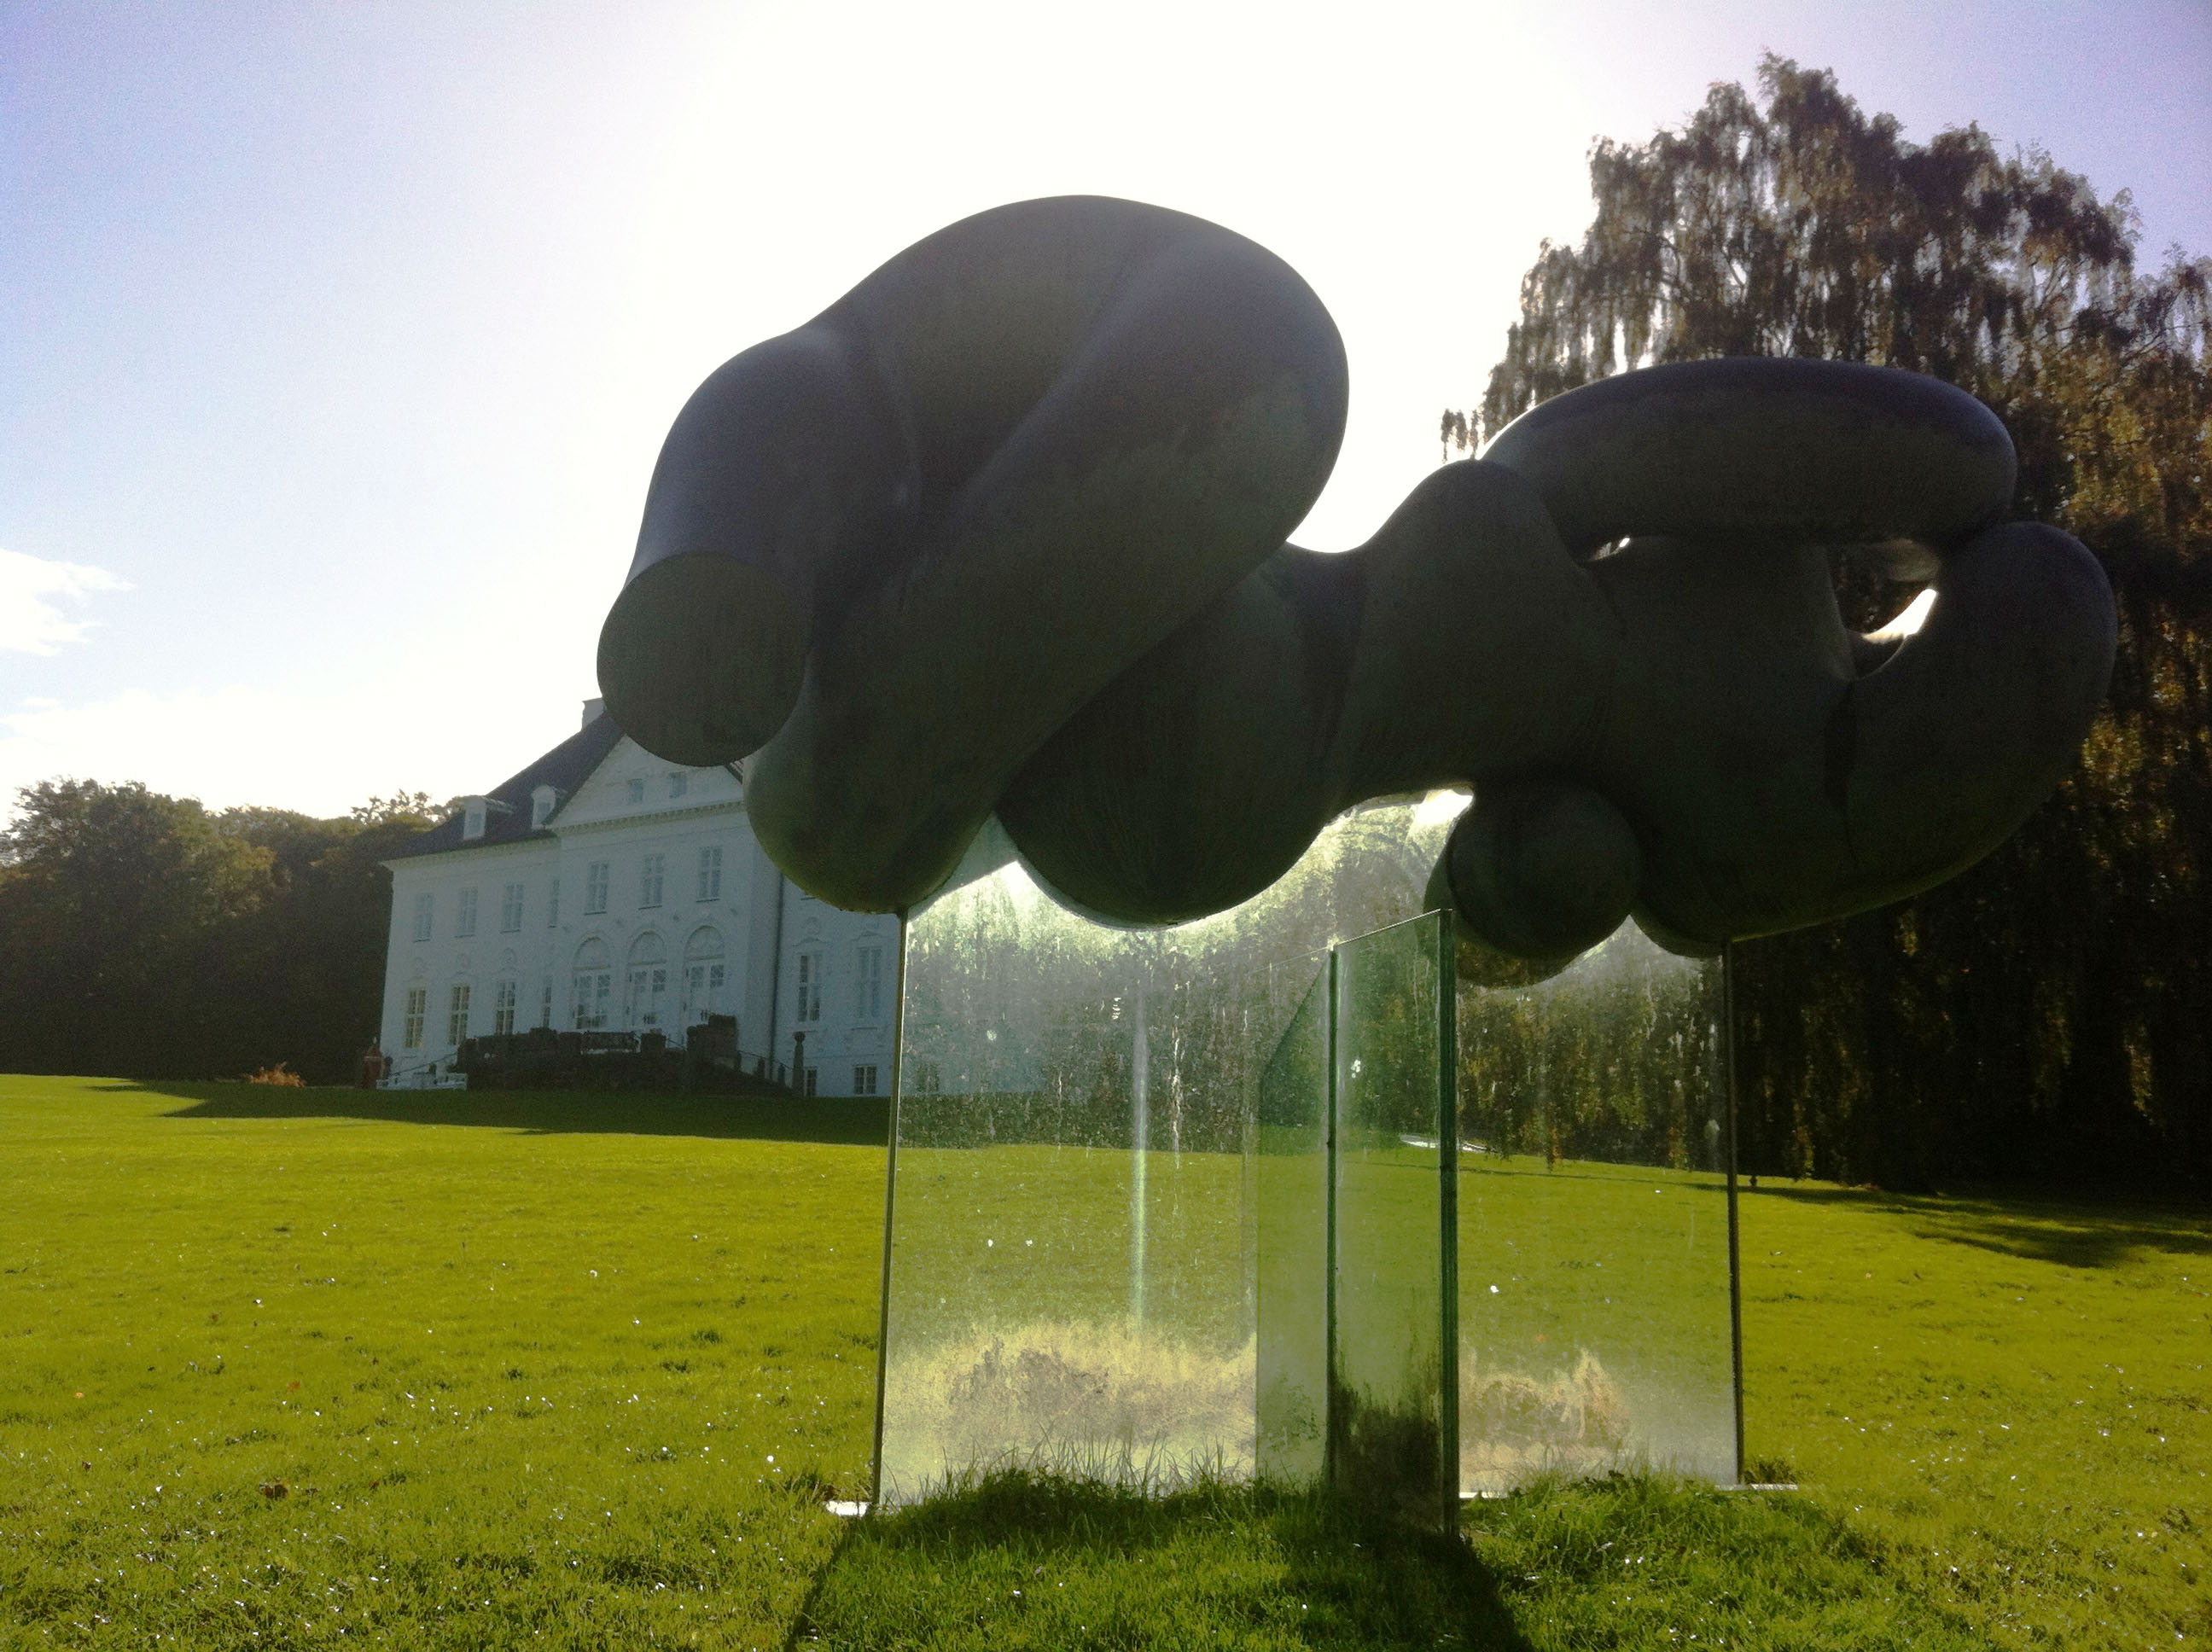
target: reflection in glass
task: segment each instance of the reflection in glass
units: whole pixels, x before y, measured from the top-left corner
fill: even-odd
[[[1443,1397],[1454,1390],[1455,1300],[1450,1291],[1455,1145],[1449,1063],[1452,1027],[1443,1014],[1450,930],[1439,912],[1344,943],[1334,956],[1336,1006],[1333,1371],[1329,1424],[1330,1479],[1364,1500],[1424,1523],[1456,1519],[1455,1415]]]
[[[1671,956],[1630,924],[1561,974],[1532,987],[1461,987],[1460,1370],[1462,1483],[1466,1492],[1496,1493],[1537,1472],[1594,1473],[1645,1464],[1729,1484],[1737,1479],[1729,1122],[1723,961]]]
[[[1291,873],[1245,906],[1189,925],[1139,932],[1096,923],[1045,895],[994,832],[906,926],[881,1365],[878,1496],[904,1502],[959,1470],[1018,1461],[1152,1484],[1199,1470],[1297,1485],[1328,1475],[1426,1522],[1459,1491],[1497,1490],[1540,1467],[1581,1470],[1639,1458],[1729,1478],[1729,1285],[1718,965],[1671,957],[1627,929],[1552,981],[1506,990],[1459,981],[1445,915],[1428,911],[1430,879],[1462,794],[1355,809],[1334,823]]]

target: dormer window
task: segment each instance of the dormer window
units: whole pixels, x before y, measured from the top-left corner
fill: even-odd
[[[486,799],[480,798],[471,798],[465,801],[462,836],[465,841],[480,839],[484,835],[487,822]]]
[[[682,772],[673,772],[667,776],[668,797],[672,799],[683,798],[688,791],[688,774]]]
[[[550,785],[541,785],[532,789],[532,829],[536,829],[544,828],[549,821],[559,800],[560,794],[555,787]]]

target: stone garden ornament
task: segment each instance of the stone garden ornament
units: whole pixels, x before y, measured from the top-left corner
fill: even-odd
[[[1629,914],[1678,951],[1814,924],[1905,897],[1949,878],[2002,841],[2067,772],[2108,682],[2116,635],[2110,587],[2087,550],[2053,527],[2002,519],[2014,486],[2013,446],[1996,416],[1962,391],[1904,370],[1801,360],[1737,357],[1626,372],[1537,405],[1472,459],[1431,473],[1364,547],[1324,556],[1285,543],[1329,476],[1346,418],[1347,363],[1331,317],[1295,271],[1261,246],[1202,219],[1124,200],[1073,196],[1001,206],[948,227],[897,255],[809,323],[742,353],[709,375],[676,418],[653,477],[635,562],[601,633],[598,669],[609,713],[647,750],[684,765],[740,762],[752,827],[772,859],[805,890],[848,909],[905,910],[943,885],[994,812],[1036,876],[1075,908],[1127,925],[1170,924],[1228,908],[1269,886],[1340,811],[1370,797],[1472,785],[1438,875],[1467,930],[1509,959],[1556,963],[1597,943]],[[1857,635],[1840,621],[1827,556],[1842,546],[1934,584],[1925,623]]]

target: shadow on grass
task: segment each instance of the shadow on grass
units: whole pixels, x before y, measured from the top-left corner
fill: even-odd
[[[1856,1188],[1766,1186],[1746,1199],[1773,1198],[1809,1206],[1890,1212],[1911,1220],[1914,1237],[1951,1242],[2025,1260],[2086,1269],[2116,1266],[2146,1254],[2212,1255],[2212,1210],[2179,1203],[2131,1199],[1987,1193],[1955,1196],[1906,1194]]]
[[[1524,1652],[1528,1646],[1500,1594],[1498,1580],[1459,1540],[1376,1523],[1328,1496],[1205,1483],[1163,1497],[1019,1469],[994,1473],[898,1512],[862,1519],[845,1536],[817,1580],[786,1643],[786,1648],[1170,1646],[1247,1634],[1315,1648],[1480,1647]]]
[[[883,1147],[887,1142],[889,1108],[884,1098],[828,1098],[799,1101],[641,1092],[536,1091],[380,1091],[337,1087],[289,1087],[236,1084],[117,1081],[101,1090],[170,1096],[189,1103],[164,1116],[186,1120],[339,1119],[390,1123],[483,1127],[536,1134],[593,1133],[668,1135]]]

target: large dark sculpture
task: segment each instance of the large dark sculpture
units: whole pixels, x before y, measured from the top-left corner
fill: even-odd
[[[2000,523],[2014,484],[2010,440],[1986,408],[1941,381],[1889,368],[1759,357],[1671,365],[1607,379],[1539,405],[1472,460],[1429,476],[1364,548],[1327,556],[1285,544],[1326,481],[1342,433],[1347,368],[1328,314],[1293,270],[1260,246],[1200,219],[1129,202],[1069,197],[1005,206],[955,224],[901,253],[810,324],[742,354],[709,376],[675,421],[652,483],[635,565],[602,632],[599,669],[610,713],[642,745],[686,764],[742,759],[751,823],[771,856],[802,888],[848,908],[903,909],[942,884],[994,810],[1036,873],[1073,902],[1116,920],[1159,924],[1224,909],[1267,886],[1342,808],[1375,796],[1471,781],[1476,792],[1440,872],[1474,932],[1514,957],[1556,961],[1596,942],[1631,912],[1672,944],[1692,947],[1808,925],[1903,897],[1951,878],[2012,831],[2069,766],[2110,675],[2115,618],[2102,570],[2079,543],[2048,526]],[[1839,546],[1933,577],[1936,602],[1917,632],[1855,635],[1839,621],[1827,562]]]

